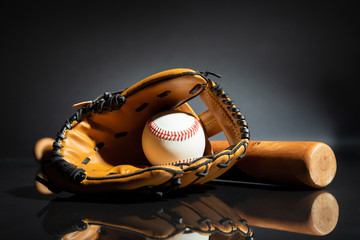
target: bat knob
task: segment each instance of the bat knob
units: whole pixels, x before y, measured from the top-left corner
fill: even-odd
[[[335,155],[331,148],[327,145],[323,143],[316,143],[313,147],[308,150],[307,154],[309,155],[304,157],[307,169],[308,167],[309,174],[311,181],[309,181],[309,185],[318,188],[324,187],[330,184],[334,178],[337,168]]]

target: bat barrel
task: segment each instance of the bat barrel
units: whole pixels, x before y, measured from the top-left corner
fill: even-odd
[[[285,185],[298,186],[308,186],[316,188],[321,188],[330,184],[334,177],[336,172],[336,160],[333,150],[327,145],[320,142],[297,142],[293,141],[288,142],[274,141],[250,141],[245,157],[236,164],[243,172],[250,176],[262,181],[275,183]]]

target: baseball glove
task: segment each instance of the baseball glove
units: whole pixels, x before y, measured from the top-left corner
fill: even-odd
[[[208,72],[199,72],[189,69],[173,69],[158,73],[146,78],[125,90],[112,93],[106,92],[95,100],[75,104],[76,111],[65,123],[58,133],[52,145],[51,156],[47,156],[50,147],[42,141],[35,145],[35,156],[41,164],[42,174],[38,176],[37,180],[54,192],[63,190],[74,193],[91,193],[138,189],[149,189],[161,192],[194,184],[203,184],[221,175],[235,164],[236,160],[244,156],[248,144],[249,132],[245,118],[219,85],[209,79],[209,75],[219,76]],[[203,125],[207,136],[211,136],[221,128],[227,138],[229,147],[220,150],[207,140],[205,155],[190,163],[177,164],[173,166],[151,166],[143,153],[141,142],[142,132],[147,120],[157,113],[173,109],[193,114]],[[199,95],[209,110],[199,115],[196,114],[186,102]]]

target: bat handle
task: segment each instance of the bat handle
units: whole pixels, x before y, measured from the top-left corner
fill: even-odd
[[[245,157],[238,162],[236,166],[243,172],[250,176],[259,180],[285,185],[298,186],[308,186],[316,188],[321,188],[330,184],[334,177],[336,172],[336,159],[333,151],[329,146],[321,142],[281,141],[250,141]]]

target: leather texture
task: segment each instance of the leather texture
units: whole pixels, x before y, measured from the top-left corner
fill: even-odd
[[[107,108],[103,104],[113,104],[112,100],[107,100],[105,95],[93,101],[87,101],[74,105],[77,110],[77,114],[65,123],[53,145],[52,158],[41,161],[42,170],[50,187],[75,193],[88,193],[107,192],[136,189],[147,189],[158,190],[180,188],[193,184],[203,184],[221,175],[236,163],[237,159],[245,154],[249,136],[242,133],[248,133],[247,125],[239,126],[238,121],[242,116],[235,106],[228,97],[206,74],[190,69],[172,69],[155,74],[142,80],[123,91],[112,93],[111,96],[119,95],[125,102],[115,109]],[[200,120],[205,130],[207,137],[211,136],[222,130],[228,140],[228,148],[214,151],[208,139],[204,156],[189,164],[180,164],[173,166],[151,166],[143,153],[141,143],[142,132],[147,120],[157,113],[171,109],[175,109],[190,113]],[[200,97],[209,110],[198,116],[187,103],[191,99],[198,96]],[[82,177],[79,182],[70,177],[71,173],[77,170],[81,170]],[[96,105],[102,108],[95,111],[91,107]],[[63,168],[71,166],[72,172]],[[43,149],[48,151],[48,146]]]

